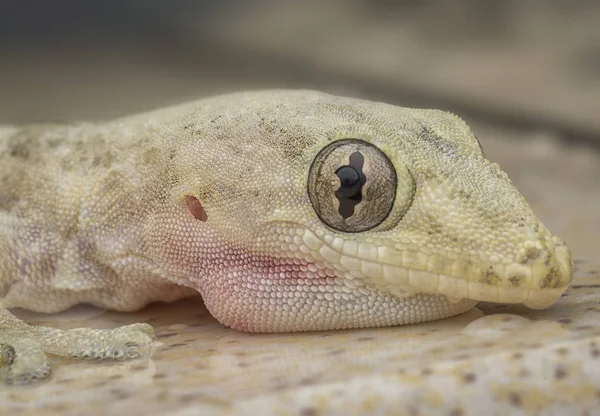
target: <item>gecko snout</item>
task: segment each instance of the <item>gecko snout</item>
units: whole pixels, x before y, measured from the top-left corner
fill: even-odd
[[[514,263],[522,265],[529,269],[531,274],[531,281],[527,299],[523,302],[525,306],[535,309],[543,309],[555,303],[565,291],[572,280],[573,270],[573,262],[570,250],[564,241],[557,236],[548,232],[545,237],[535,241],[528,240],[518,252]]]

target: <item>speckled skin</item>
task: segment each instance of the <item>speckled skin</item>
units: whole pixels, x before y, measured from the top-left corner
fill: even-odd
[[[41,350],[67,356],[122,358],[142,354],[150,342],[151,327],[142,324],[110,331],[62,331],[25,325],[3,308],[21,307],[51,313],[82,302],[123,311],[136,310],[151,301],[169,301],[199,292],[211,313],[224,324],[245,331],[274,332],[382,326],[421,322],[455,315],[473,307],[480,300],[525,304],[536,309],[549,306],[558,299],[572,279],[572,260],[566,244],[543,226],[500,168],[484,158],[476,138],[462,120],[448,113],[432,110],[416,110],[304,91],[268,91],[219,97],[97,125],[11,127],[0,129],[0,306],[0,344],[7,364],[4,378],[10,382],[25,382],[48,375],[49,368]],[[342,232],[324,225],[310,200],[309,171],[317,153],[333,141],[350,138],[365,141],[380,149],[391,161],[399,182],[394,196],[376,191],[381,184],[369,181],[355,218],[370,214],[385,197],[394,198],[392,210],[377,226],[359,233]],[[367,178],[377,177],[378,165],[367,158],[364,165]],[[334,198],[334,187],[319,198]],[[197,200],[206,216],[198,214]]]

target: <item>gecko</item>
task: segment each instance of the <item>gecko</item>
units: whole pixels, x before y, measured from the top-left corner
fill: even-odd
[[[567,244],[544,226],[501,168],[485,157],[479,142],[464,120],[446,111],[408,108],[306,90],[271,90],[229,94],[99,123],[44,124],[0,127],[0,377],[7,384],[27,384],[48,378],[52,371],[47,355],[86,359],[128,359],[147,353],[152,344],[153,327],[143,322],[114,329],[81,328],[65,330],[26,324],[8,311],[13,307],[51,314],[82,303],[118,311],[136,311],[151,302],[170,302],[199,293],[210,313],[225,326],[248,332],[314,331],[413,324],[449,317],[470,310],[480,301],[523,304],[534,309],[548,308],[558,300],[573,278],[573,261]]]

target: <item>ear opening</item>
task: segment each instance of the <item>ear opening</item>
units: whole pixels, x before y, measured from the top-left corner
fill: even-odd
[[[195,197],[189,194],[186,198],[186,202],[189,210],[192,215],[197,219],[203,222],[206,222],[208,218],[207,214],[203,206],[199,200]]]

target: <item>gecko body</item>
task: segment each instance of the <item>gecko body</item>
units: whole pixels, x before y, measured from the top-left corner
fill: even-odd
[[[10,127],[0,128],[0,355],[0,372],[6,381],[16,383],[46,377],[50,370],[44,352],[73,357],[125,358],[138,355],[150,345],[151,327],[141,324],[110,330],[85,329],[68,331],[26,325],[6,310],[18,307],[44,312],[57,312],[80,302],[122,311],[136,310],[153,301],[171,301],[200,292],[209,311],[223,324],[245,331],[266,332],[337,329],[418,323],[463,313],[480,301],[522,303],[533,308],[547,308],[559,298],[571,281],[573,265],[568,246],[541,223],[499,166],[486,159],[475,136],[461,119],[444,111],[411,109],[308,91],[265,91],[221,96],[104,123]]]

